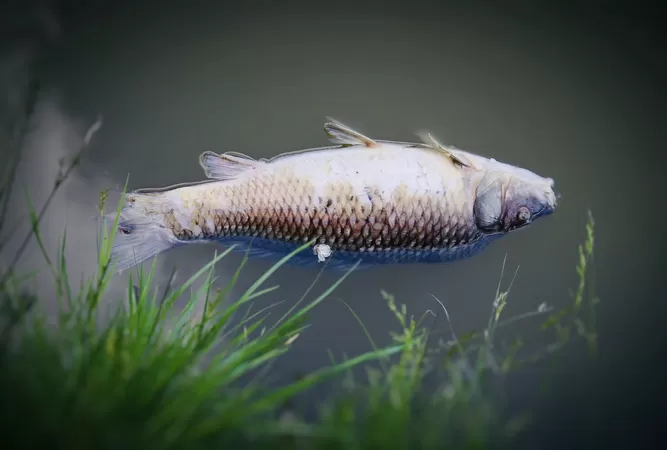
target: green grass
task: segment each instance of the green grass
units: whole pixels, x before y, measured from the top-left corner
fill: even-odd
[[[510,437],[515,421],[502,422],[502,414],[485,390],[485,377],[502,377],[520,361],[513,359],[522,342],[518,340],[504,356],[493,345],[508,293],[498,292],[487,329],[437,347],[445,352],[428,353],[429,332],[387,293],[382,293],[398,321],[393,344],[326,367],[284,386],[265,391],[260,382],[237,383],[240,379],[283,355],[306,328],[306,314],[330,295],[347,274],[312,301],[299,308],[274,328],[265,328],[263,311],[248,315],[233,325],[234,313],[275,288],[263,286],[269,278],[286,260],[279,261],[238,298],[228,298],[237,276],[232,277],[224,289],[213,290],[215,264],[229,252],[217,256],[183,285],[164,294],[154,288],[152,270],[129,284],[125,301],[107,323],[100,323],[98,307],[113,274],[108,255],[114,237],[104,235],[97,274],[74,291],[68,284],[66,259],[61,251],[56,262],[50,262],[61,305],[57,328],[47,327],[44,314],[31,306],[37,302],[25,288],[31,281],[11,274],[3,283],[2,374],[3,437],[18,444],[14,448],[38,448],[38,443],[51,442],[51,448],[208,448],[212,445],[259,445],[269,448],[292,448],[294,444],[307,443],[307,448],[441,448],[442,441],[461,448],[485,448],[491,443]],[[347,381],[345,391],[322,406],[320,419],[314,423],[281,420],[275,415],[289,399],[318,383],[366,362],[367,379]],[[579,312],[585,310],[585,271],[592,252],[592,221],[578,267],[581,283],[570,308],[551,315],[542,326],[558,330],[556,346],[564,345],[572,327],[594,345],[595,339]],[[205,281],[183,310],[174,312],[174,302],[200,277]],[[424,377],[435,374],[437,386],[424,388]]]
[[[308,303],[297,302],[289,313],[270,328],[265,322],[270,305],[253,313],[250,306],[279,287],[266,284],[291,255],[275,264],[240,295],[230,295],[246,260],[222,288],[215,288],[215,266],[230,250],[217,256],[182,286],[157,289],[153,268],[130,279],[125,297],[116,299],[117,308],[103,320],[102,302],[114,273],[109,257],[114,235],[102,233],[96,274],[77,286],[70,286],[64,237],[57,256],[43,254],[55,283],[59,309],[56,326],[51,325],[30,288],[32,277],[14,272],[12,265],[0,274],[0,375],[2,430],[4,448],[97,449],[197,449],[226,448],[383,449],[488,448],[510,442],[526,423],[526,416],[507,416],[498,388],[512,370],[553,355],[578,336],[595,352],[595,299],[589,279],[594,247],[594,222],[589,214],[584,244],[579,247],[578,284],[567,307],[556,311],[543,305],[522,315],[504,320],[502,315],[510,291],[499,289],[490,303],[489,322],[484,330],[458,335],[444,305],[440,304],[450,326],[444,338],[425,324],[428,314],[415,315],[388,293],[380,292],[396,319],[390,346],[378,348],[369,334],[369,352],[339,361],[332,356],[331,364],[290,383],[268,389],[260,376],[308,330],[307,313],[326,299],[346,279],[347,273]],[[298,410],[285,414],[288,403],[325,379],[335,387],[334,394],[320,406],[316,421],[303,421]],[[31,208],[32,229],[24,242],[34,238],[42,248],[39,224],[47,203],[39,214]],[[508,333],[519,320],[538,323],[528,334]],[[538,336],[549,341],[535,351],[524,345]],[[191,301],[181,310],[174,305],[177,299],[189,293]],[[201,288],[193,290],[193,284],[203,281]],[[13,261],[18,261],[24,245]]]

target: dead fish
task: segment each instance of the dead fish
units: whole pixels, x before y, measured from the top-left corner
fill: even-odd
[[[554,211],[557,204],[553,179],[540,176],[528,170],[442,144],[429,133],[420,133],[421,143],[375,140],[330,118],[324,128],[334,146],[288,152],[269,159],[255,159],[236,151],[219,154],[208,151],[201,154],[200,163],[209,179],[157,189],[140,189],[126,195],[112,252],[117,270],[122,271],[166,251],[186,244],[215,241],[248,252],[251,257],[277,257],[285,255],[307,242],[314,240],[313,253],[301,252],[290,262],[306,265],[325,261],[329,267],[347,268],[359,262],[361,268],[381,264],[438,263],[473,256],[495,239],[526,226]]]

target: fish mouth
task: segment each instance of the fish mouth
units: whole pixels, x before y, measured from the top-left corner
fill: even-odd
[[[546,204],[539,210],[533,214],[532,220],[538,219],[538,218],[547,216],[551,214],[555,211],[556,207],[555,201],[553,204]]]
[[[552,189],[547,196],[546,201],[543,205],[542,208],[533,215],[533,219],[535,219],[546,216],[552,214],[555,210],[558,204],[560,198],[560,194],[555,192]]]

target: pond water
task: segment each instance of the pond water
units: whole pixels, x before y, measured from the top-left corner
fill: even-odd
[[[436,6],[368,7],[336,2],[323,7],[289,0],[273,6],[250,0],[241,6],[228,2],[194,2],[188,5],[105,3],[63,21],[57,42],[39,65],[39,75],[49,94],[38,111],[38,126],[28,145],[22,171],[37,205],[48,193],[60,159],[76,141],[76,135],[101,114],[104,121],[76,178],[64,187],[45,222],[51,249],[67,225],[72,273],[88,272],[95,259],[95,209],[101,189],[122,187],[129,172],[129,188],[156,187],[204,178],[198,159],[200,152],[236,150],[255,157],[270,157],[284,151],[325,145],[324,116],[333,116],[374,138],[414,141],[416,129],[429,128],[444,142],[552,177],[562,198],[557,213],[501,240],[471,259],[444,265],[382,267],[354,274],[310,316],[312,325],[275,368],[290,377],[329,364],[328,353],[355,355],[371,349],[367,337],[341,299],[355,309],[378,344],[387,343],[397,325],[379,291],[387,290],[417,316],[439,308],[430,293],[445,303],[457,331],[485,326],[505,256],[505,287],[519,265],[507,308],[507,317],[536,309],[541,302],[558,307],[569,302],[569,290],[576,287],[577,246],[583,241],[588,208],[596,219],[596,287],[602,302],[597,311],[602,364],[592,371],[580,353],[560,365],[555,388],[544,407],[544,414],[567,414],[570,421],[578,417],[571,403],[586,393],[596,399],[618,394],[619,383],[638,383],[647,389],[655,379],[645,371],[658,353],[656,318],[665,310],[654,290],[662,244],[660,190],[652,186],[659,176],[664,144],[664,70],[653,61],[659,57],[629,33],[615,33],[584,15],[518,1],[506,6],[451,2]],[[319,272],[315,269],[283,268],[273,279],[281,288],[260,301],[262,307],[283,299],[271,317],[279,317],[297,300]],[[178,282],[186,279],[213,256],[215,244],[177,249],[158,258],[161,278],[178,266]],[[254,260],[246,266],[238,288],[247,287],[271,262]],[[241,257],[233,254],[217,270],[222,283],[236,269]],[[540,379],[526,375],[520,383],[525,388],[537,386]],[[647,408],[650,396],[634,395],[635,406]],[[38,254],[31,250],[22,263],[37,265]],[[327,274],[318,282],[318,293],[335,278]],[[531,395],[516,389],[518,400]],[[447,327],[442,316],[436,326]],[[116,280],[123,290],[125,277]]]

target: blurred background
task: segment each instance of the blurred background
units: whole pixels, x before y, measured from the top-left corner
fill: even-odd
[[[604,439],[651,439],[653,435],[636,427],[658,424],[658,408],[667,406],[661,383],[665,378],[664,294],[660,288],[664,211],[659,181],[664,170],[666,65],[658,10],[647,4],[610,1],[506,2],[456,1],[422,2],[259,0],[168,2],[164,1],[8,1],[0,11],[2,35],[1,76],[3,91],[11,92],[4,115],[32,79],[41,85],[32,129],[26,141],[18,181],[40,206],[54,185],[60,161],[75,152],[87,127],[101,114],[104,121],[80,167],[57,196],[43,224],[46,246],[53,252],[66,227],[72,280],[88,275],[96,260],[96,217],[100,191],[111,188],[109,200],[115,202],[129,174],[129,188],[156,187],[204,178],[197,158],[202,151],[239,151],[255,157],[270,157],[284,151],[328,145],[322,126],[326,115],[334,117],[374,138],[411,141],[418,129],[431,129],[443,142],[553,177],[561,197],[558,213],[496,243],[474,258],[447,265],[384,267],[354,274],[310,316],[312,326],[273,369],[278,376],[291,377],[329,364],[328,348],[336,355],[355,355],[370,349],[369,341],[341,298],[355,310],[380,346],[398,326],[379,293],[383,289],[395,295],[416,317],[439,307],[429,293],[445,303],[458,333],[485,326],[506,257],[504,288],[518,268],[506,311],[507,317],[536,309],[543,302],[558,308],[570,302],[569,291],[576,287],[577,246],[584,240],[588,208],[596,218],[596,289],[601,301],[598,309],[599,359],[593,363],[584,348],[572,347],[551,374],[552,389],[541,392],[539,367],[519,374],[510,385],[511,408],[532,408],[539,418],[533,430],[549,446]],[[261,300],[259,307],[283,300],[271,315],[279,318],[303,293],[319,273],[319,269],[283,268],[273,278],[282,288]],[[186,280],[221,247],[206,245],[177,249],[158,258],[159,283],[177,266],[177,282]],[[271,262],[253,260],[244,270],[238,289],[248,287]],[[20,263],[24,269],[45,269],[39,251],[31,247]],[[242,259],[235,254],[217,268],[223,285]],[[20,224],[25,213],[23,192],[19,188],[9,215]],[[51,280],[46,272],[37,286],[48,301]],[[336,278],[326,273],[313,291],[319,293]],[[126,287],[126,275],[116,278],[114,288],[120,295]]]

